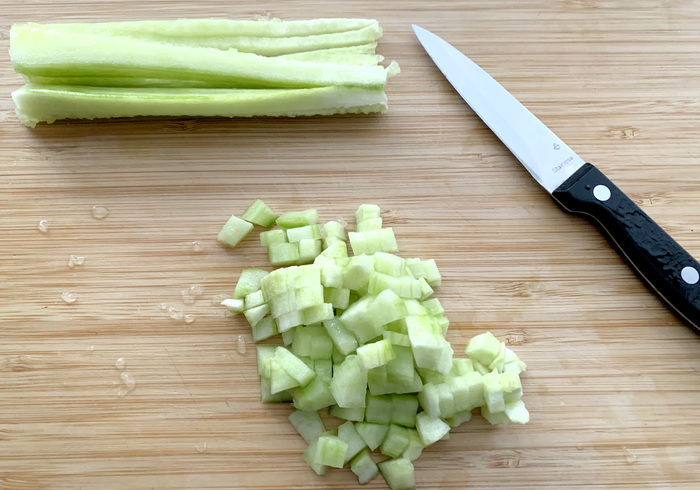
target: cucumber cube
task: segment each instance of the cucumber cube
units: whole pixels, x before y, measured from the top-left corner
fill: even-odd
[[[387,363],[386,368],[387,381],[392,383],[403,384],[411,384],[414,377],[414,360],[411,348],[395,345],[393,347],[396,358]],[[399,336],[403,334],[395,334]]]
[[[414,467],[411,461],[406,458],[399,458],[378,463],[378,467],[380,472],[391,490],[402,490],[415,489],[415,478]]]
[[[486,405],[481,407],[481,413],[482,417],[488,421],[492,425],[498,425],[507,424],[511,422],[506,413],[504,412],[491,412]]]
[[[355,221],[356,225],[366,220],[371,219],[380,218],[380,206],[373,204],[361,204],[355,212]]]
[[[436,387],[441,386],[430,383],[423,384],[423,388],[418,394],[418,398],[421,406],[428,415],[434,418],[440,416],[440,398],[438,388]]]
[[[409,429],[395,424],[391,424],[383,441],[380,447],[380,452],[385,455],[394,458],[399,457],[408,446],[410,439],[410,434]]]
[[[317,411],[335,404],[335,400],[329,389],[328,384],[322,380],[318,375],[309,383],[303,387],[298,387],[290,390],[292,396],[292,400],[295,408],[306,411]]]
[[[375,260],[375,270],[380,273],[394,277],[403,277],[406,273],[406,260],[398,255],[384,252],[378,252],[374,254]]]
[[[285,390],[272,394],[271,382],[268,378],[264,378],[260,377],[260,382],[261,402],[266,403],[282,403],[291,402],[292,398],[290,392]]]
[[[300,382],[289,374],[278,364],[274,358],[269,361],[270,374],[269,378],[270,380],[270,392],[272,395],[300,386]]]
[[[501,342],[489,332],[485,332],[474,337],[469,341],[465,351],[469,358],[478,362],[487,367],[496,359],[501,349]]]
[[[349,306],[350,298],[350,289],[338,289],[331,287],[325,287],[324,290],[324,301],[328,303],[332,304],[333,308],[346,310]]]
[[[260,199],[256,199],[248,208],[242,216],[242,219],[254,224],[269,228],[273,226],[278,216],[274,211],[272,211],[266,203]]]
[[[239,218],[234,215],[232,215],[223,227],[217,236],[217,240],[221,243],[229,247],[236,247],[253,229],[253,224],[250,223]]]
[[[372,452],[381,445],[389,429],[388,425],[377,424],[365,422],[359,422],[355,424],[355,426],[357,432],[367,445]]]
[[[243,299],[237,299],[229,298],[231,299],[226,299],[221,302],[222,305],[227,307],[228,310],[234,313],[243,313],[245,309],[245,303]]]
[[[363,449],[367,447],[364,441],[357,432],[352,421],[348,421],[338,426],[338,437],[347,444],[347,451],[345,455],[345,463],[348,463],[352,459]]]
[[[444,313],[444,309],[441,304],[438,298],[433,298],[426,300],[421,303],[423,307],[427,309],[430,315],[435,316],[442,316]]]
[[[385,330],[382,334],[384,339],[390,340],[396,351],[396,347],[406,347],[410,348],[410,340],[408,335],[388,330]]]
[[[329,415],[345,420],[356,422],[360,422],[364,420],[365,408],[361,407],[357,408],[346,408],[340,407],[336,405],[332,405],[329,409]]]
[[[314,371],[302,360],[284,347],[279,346],[275,349],[275,353],[272,361],[282,368],[287,374],[298,382],[298,386],[305,386],[313,380],[316,375]]]
[[[416,427],[422,443],[424,446],[428,446],[442,439],[450,430],[450,426],[438,417],[432,417],[425,412],[422,412],[417,415],[416,422]]]
[[[244,315],[246,319],[253,328],[271,311],[269,305],[265,303],[261,305],[244,311]]]
[[[245,296],[244,303],[244,310],[248,310],[255,307],[262,305],[266,302],[262,291],[258,290],[249,294]]]
[[[267,339],[272,337],[278,333],[277,325],[275,320],[270,316],[265,316],[254,326],[252,328],[252,337],[254,342],[259,342]]]
[[[309,444],[303,454],[303,458],[307,463],[319,476],[323,476],[326,472],[326,466],[318,462],[317,461],[318,438]]]
[[[271,265],[277,267],[283,267],[298,264],[300,256],[298,243],[293,243],[283,242],[281,243],[272,243],[267,246],[268,254],[268,258]]]
[[[343,287],[349,289],[357,291],[365,290],[369,284],[371,275],[374,270],[374,260],[373,256],[365,254],[357,254],[356,252],[355,256],[349,258],[347,263],[344,267],[343,273],[344,279]]]
[[[315,359],[313,368],[316,373],[317,377],[323,381],[327,384],[331,384],[330,383],[332,376],[333,363],[331,359]]]
[[[326,287],[338,289],[343,289],[343,268],[342,268],[334,263],[327,264],[323,263],[321,270],[321,283]]]
[[[341,364],[334,368],[333,377],[331,381],[330,389],[338,405],[345,408],[365,408],[365,398],[367,390],[367,372],[361,369],[356,355],[348,355]]]
[[[418,279],[422,278],[426,280],[429,285],[435,287],[441,285],[441,276],[435,261],[434,259],[425,260],[415,259],[406,259],[406,265],[412,273],[414,277]]]
[[[525,424],[530,421],[530,416],[528,411],[525,406],[523,400],[514,400],[505,403],[505,414],[510,422],[516,423]]]
[[[368,393],[366,399],[365,421],[371,423],[387,425],[391,422],[392,416],[392,401],[391,396],[387,395],[378,396],[374,396]]]
[[[351,460],[350,466],[351,470],[358,478],[358,482],[361,484],[369,483],[378,473],[378,468],[371,456],[369,450],[365,448]]]
[[[232,297],[235,299],[244,299],[247,295],[252,293],[261,289],[261,283],[263,278],[268,275],[268,272],[257,268],[252,268],[250,269],[245,269],[242,271],[236,286]]]
[[[291,424],[308,444],[312,442],[322,435],[326,430],[318,412],[314,411],[306,411],[295,409],[289,416],[288,418]]]
[[[275,229],[273,230],[265,231],[260,233],[260,244],[265,247],[269,247],[272,243],[284,243],[288,242],[286,231],[283,229]]]
[[[332,319],[334,315],[333,305],[329,303],[322,303],[320,304],[308,307],[302,310],[303,316],[303,324],[315,324]],[[328,344],[332,347],[332,344]]]
[[[291,228],[286,231],[287,237],[288,242],[299,242],[304,239],[319,240],[321,239],[321,233],[320,228],[318,224],[314,224],[312,225],[303,226],[301,227]]]
[[[445,420],[452,428],[456,427],[472,419],[472,413],[470,409],[465,411],[457,412],[453,416],[446,419]]]
[[[520,399],[523,393],[521,381],[518,373],[513,371],[499,374],[498,378],[501,389],[503,392],[504,399],[506,403]]]
[[[359,232],[378,230],[382,228],[383,221],[381,217],[367,219],[361,222],[356,225],[356,231]]]
[[[392,407],[391,410],[391,423],[407,427],[415,427],[417,414],[419,406],[419,402],[417,396],[412,394],[395,394],[391,396]]]
[[[311,239],[303,239],[298,242],[299,255],[298,264],[311,264],[317,256],[321,253],[322,249],[322,245],[321,240]]]
[[[356,339],[349,330],[348,331],[339,319],[334,318],[323,322],[323,326],[330,337],[336,349],[342,354],[347,356],[355,351],[358,347],[358,343]]]
[[[315,454],[311,457],[314,463],[337,468],[342,468],[345,463],[345,457],[348,447],[347,443],[337,436],[328,434],[323,434],[316,441],[316,449]]]
[[[495,369],[494,371],[483,376],[484,396],[485,401],[488,408],[489,412],[494,413],[504,412],[505,408],[504,392],[499,381],[499,374]]]
[[[366,344],[365,344],[357,348],[357,356],[361,369],[367,370],[385,365],[390,361],[396,358],[391,342],[385,339],[382,340]]]

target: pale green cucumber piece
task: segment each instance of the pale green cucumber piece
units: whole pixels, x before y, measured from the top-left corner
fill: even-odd
[[[510,420],[504,411],[498,412],[491,412],[485,404],[480,410],[482,417],[488,421],[492,425],[496,425],[507,424],[511,422]]]
[[[434,292],[434,291],[424,278],[421,278],[417,280],[419,281],[421,288],[420,292],[421,290],[420,300],[423,301],[427,300]]]
[[[312,224],[314,225],[309,225],[291,228],[287,229],[287,238],[289,242],[298,242],[304,239],[320,240],[321,238],[320,226],[317,224]]]
[[[259,342],[270,338],[279,333],[277,327],[276,321],[270,316],[265,316],[254,326],[252,328],[252,337],[254,342]]]
[[[446,375],[430,369],[422,368],[418,368],[418,372],[425,383],[431,383],[435,385],[445,383],[448,379]]]
[[[351,18],[324,18],[305,20],[283,20],[277,19],[239,20],[220,18],[185,18],[174,20],[153,20],[94,23],[41,24],[31,23],[14,25],[12,29],[45,29],[60,30],[67,33],[74,31],[85,31],[89,32],[131,34],[140,33],[171,37],[193,38],[214,36],[221,37],[239,36],[262,37],[296,37],[358,30],[378,23],[373,19]]]
[[[363,254],[358,254],[349,258],[347,263],[344,267],[344,280],[343,287],[349,289],[356,291],[362,291],[366,289],[369,283],[371,275],[374,271],[374,259],[371,255]]]
[[[428,446],[440,440],[449,433],[450,429],[449,425],[439,418],[430,416],[427,412],[422,412],[417,415],[416,422],[416,428],[424,446]]]
[[[489,412],[494,413],[504,412],[505,408],[505,402],[503,389],[499,381],[499,374],[495,369],[494,371],[483,376],[484,396],[485,401],[488,408]]]
[[[430,383],[425,383],[423,386],[421,391],[417,395],[421,406],[424,412],[430,416],[435,418],[440,416],[440,398],[438,389],[438,385]]]
[[[378,341],[362,345],[357,348],[356,352],[359,363],[361,369],[367,370],[388,364],[391,360],[397,358],[390,340],[383,339]]]
[[[301,211],[294,211],[283,213],[276,221],[277,225],[285,229],[289,229],[302,227],[317,224],[318,220],[318,214],[316,209],[309,209]]]
[[[296,243],[281,242],[283,243],[272,243],[267,247],[268,253],[268,258],[271,265],[275,267],[283,267],[291,265],[298,264],[300,257],[299,245]]]
[[[372,319],[373,323],[380,325],[385,325],[391,323],[407,316],[407,309],[403,300],[393,291],[389,289],[380,292],[372,301],[368,306],[368,314]]]
[[[338,406],[346,408],[365,408],[365,397],[367,390],[367,372],[360,369],[359,362],[356,355],[348,355],[341,364],[334,367],[333,377],[331,381],[330,389],[336,401]]]
[[[86,119],[152,117],[253,117],[258,116],[285,117],[358,113],[387,112],[387,100],[383,89],[367,89],[356,87],[325,87],[302,89],[259,89],[255,90],[237,89],[156,88],[130,88],[51,85],[40,85],[29,83],[14,91],[12,97],[15,103],[17,116],[23,124],[33,127],[40,122],[52,123],[60,119]]]
[[[234,215],[232,215],[223,227],[217,236],[217,240],[221,243],[229,247],[235,247],[254,229],[252,224],[239,218]]]
[[[501,349],[501,342],[490,332],[485,332],[470,339],[465,349],[465,352],[469,358],[478,362],[487,367],[496,359]]]
[[[368,219],[361,222],[356,225],[356,232],[364,232],[369,231],[378,230],[382,228],[383,221],[381,217],[376,218]]]
[[[429,314],[436,317],[444,315],[444,309],[441,304],[438,298],[431,298],[421,302],[421,305],[428,310]]]
[[[503,368],[503,372],[515,372],[519,374],[526,370],[526,364],[520,360],[518,356],[510,349],[506,347],[505,350],[505,355]]]
[[[498,375],[498,380],[503,394],[504,400],[506,403],[520,399],[523,393],[521,381],[518,373],[511,371],[512,372],[502,373]]]
[[[346,464],[358,454],[363,449],[367,447],[364,441],[357,432],[352,421],[348,421],[338,426],[338,437],[347,444],[347,449],[344,463]]]
[[[388,339],[395,347],[410,347],[410,340],[407,334],[402,334],[402,333],[386,330],[382,334],[384,339]]]
[[[298,357],[284,347],[281,346],[276,348],[274,357],[272,361],[276,362],[287,374],[298,382],[298,386],[305,386],[313,380],[316,375],[314,371],[310,368]]]
[[[320,239],[301,239],[298,243],[299,253],[299,257],[298,264],[309,264],[313,263],[315,258],[321,253],[322,249],[322,243]]]
[[[414,360],[412,350],[408,347],[393,344],[393,349],[396,357],[386,364],[386,374],[388,382],[404,385],[411,384],[415,375],[414,372]],[[404,334],[395,334],[399,336]]]
[[[392,399],[390,395],[374,396],[368,393],[366,397],[365,421],[371,423],[386,425],[391,424],[392,412]]]
[[[243,269],[238,281],[233,294],[233,299],[243,299],[245,296],[261,289],[261,282],[264,277],[268,275],[268,272],[257,268]]]
[[[318,437],[316,441],[316,449],[310,456],[311,461],[316,464],[338,468],[342,468],[345,463],[345,455],[348,448],[348,444],[336,435],[326,433]]]
[[[278,347],[275,345],[256,345],[256,356],[258,375],[261,377],[270,378],[269,365],[269,361],[274,357],[275,349]]]
[[[406,259],[406,265],[411,271],[414,277],[418,279],[423,278],[427,281],[429,285],[435,287],[441,285],[441,275],[434,259],[423,260],[416,258],[412,259]]]
[[[334,366],[340,364],[344,361],[347,356],[339,351],[336,347],[334,344],[334,346],[332,355],[332,359]]]
[[[274,229],[266,231],[260,233],[260,242],[262,246],[267,247],[274,243],[283,243],[288,242],[285,229]]]
[[[327,469],[326,466],[317,462],[317,458],[318,438],[309,443],[303,454],[303,458],[308,465],[320,476],[325,475]]]
[[[365,448],[352,459],[350,465],[351,470],[358,478],[358,483],[363,484],[367,483],[373,479],[378,473],[378,468],[371,456],[369,449]]]
[[[355,212],[355,221],[356,225],[368,219],[380,218],[380,206],[373,204],[361,204]]]
[[[410,434],[409,429],[395,424],[390,424],[386,435],[380,447],[380,452],[383,454],[392,458],[396,458],[400,456],[408,446],[410,439]]]
[[[504,412],[510,422],[516,423],[525,424],[530,421],[530,416],[528,411],[525,406],[522,400],[519,399],[506,402]]]
[[[466,411],[457,412],[452,416],[445,419],[446,422],[453,428],[457,427],[463,423],[467,422],[472,419],[472,414],[471,410],[464,410]]]
[[[296,309],[303,310],[312,307],[322,305],[324,304],[324,290],[320,281],[309,285],[299,287],[294,290],[294,298],[296,306]],[[309,322],[313,324],[317,322]]]
[[[241,217],[242,219],[266,228],[270,228],[274,225],[278,215],[273,211],[269,207],[265,202],[257,198],[247,209]]]
[[[323,326],[314,324],[305,327],[301,326],[294,329],[294,339],[292,345],[292,353],[299,357],[308,357],[314,360],[318,360],[325,359],[330,360],[332,355],[333,343]]]
[[[280,331],[284,347],[290,347],[293,341],[295,331],[295,327],[294,327],[281,332]],[[279,330],[279,325],[278,327],[278,332]]]
[[[472,360],[467,358],[455,358],[453,361],[453,367],[450,373],[453,376],[459,376],[470,372],[474,372],[474,369]]]
[[[250,309],[244,311],[244,315],[251,327],[257,326],[260,322],[270,311],[269,305],[266,303]]]
[[[300,386],[300,382],[292,376],[276,362],[274,356],[268,363],[270,371],[270,392],[272,395]]]
[[[438,396],[438,400],[440,417],[448,417],[452,416],[455,412],[454,399],[453,394],[448,384],[445,383],[436,385]]]
[[[394,277],[403,277],[406,273],[406,260],[403,258],[397,255],[384,252],[378,252],[374,254],[375,262],[374,269],[378,272]]]
[[[408,490],[415,489],[415,476],[414,467],[411,461],[406,458],[399,458],[378,463],[378,467],[380,472],[391,490]]]
[[[263,294],[261,290],[259,290],[249,294],[245,296],[244,303],[244,310],[248,310],[262,305],[267,302],[266,301]]]
[[[321,255],[328,258],[335,259],[338,265],[342,265],[339,263],[341,259],[348,259],[348,250],[347,245],[344,240],[339,240],[331,244],[328,244],[324,250]]]
[[[475,360],[474,359],[472,363],[476,372],[477,372],[483,376],[491,372],[488,368],[488,367]]]
[[[285,59],[316,63],[332,63],[348,65],[375,65],[384,60],[383,56],[376,54],[376,42],[370,42],[353,46],[349,46],[336,48],[320,49],[282,55],[278,56]]]
[[[10,55],[15,71],[23,75],[54,76],[128,76],[146,78],[166,78],[190,80],[225,81],[239,88],[262,88],[267,87],[286,88],[317,87],[334,85],[349,86],[384,87],[388,71],[380,66],[352,66],[326,63],[320,64],[273,58],[231,50],[222,50],[206,47],[168,44],[152,40],[123,36],[116,38],[107,34],[99,34],[76,32],[67,35],[59,30],[27,28],[12,29],[10,39]]]
[[[417,412],[418,414],[419,402],[417,396],[412,394],[393,394],[391,397],[392,406],[391,411],[391,423],[407,427],[415,427]]]
[[[311,306],[302,310],[303,316],[303,323],[309,325],[323,322],[333,318],[334,314],[333,305],[329,303],[322,303],[322,304]]]
[[[236,299],[230,298],[225,300],[221,302],[222,305],[227,307],[228,310],[234,313],[243,313],[245,309],[245,303],[243,299]]]
[[[285,390],[272,394],[271,381],[267,378],[260,378],[260,382],[261,402],[266,403],[286,403],[292,401],[292,397],[289,391]]]
[[[344,223],[337,220],[333,220],[324,224],[321,230],[324,249],[327,249],[338,242],[342,242],[345,250],[345,257],[347,257],[347,246],[345,242],[347,242],[347,236]]]
[[[504,342],[501,342],[498,353],[492,362],[488,366],[489,371],[497,370],[500,374],[503,370],[505,363],[506,347]]]
[[[442,336],[436,333],[432,317],[426,317],[408,316],[405,319],[416,365],[419,368],[426,368],[439,371],[440,359],[443,354],[444,345],[445,341]]]
[[[314,366],[313,368],[317,375],[317,377],[329,385],[332,378],[333,363],[331,359],[315,359],[314,362]]]
[[[350,289],[338,289],[331,287],[325,287],[324,290],[324,302],[333,304],[333,308],[346,310],[349,306],[350,298]]]
[[[323,322],[323,326],[331,339],[336,349],[342,354],[346,356],[355,352],[358,346],[358,342],[354,336],[342,323],[337,317]]]
[[[357,432],[367,445],[372,452],[381,445],[387,434],[390,426],[383,424],[377,424],[366,422],[356,422],[355,427]]]
[[[350,290],[343,287],[343,269],[334,263],[324,263],[320,261],[315,261],[315,263],[322,264],[321,273],[321,281],[324,286],[337,289],[344,289],[348,291]],[[325,259],[331,261],[333,259]]]
[[[422,286],[420,281],[407,276],[397,277],[390,276],[379,272],[374,271],[370,274],[367,287],[369,293],[376,295],[387,289],[392,291],[402,298],[413,299],[420,299],[423,294]]]
[[[294,409],[288,418],[290,422],[295,429],[309,445],[312,442],[322,435],[326,430],[319,414],[317,411],[306,411]]]
[[[418,433],[416,429],[411,429],[409,443],[407,447],[402,454],[402,458],[405,458],[411,461],[416,460],[421,454],[424,446]]]
[[[359,344],[361,345],[373,339],[382,335],[383,328],[381,324],[376,323],[369,313],[368,308],[374,299],[372,295],[367,295],[352,304],[338,317],[342,325],[355,336]]]
[[[370,255],[376,252],[398,252],[398,245],[392,228],[384,228],[377,230],[372,230],[361,232],[349,232],[348,236],[351,247],[353,251],[354,255],[366,254]]]
[[[297,387],[290,390],[294,407],[301,410],[310,411],[317,411],[335,404],[335,400],[329,389],[329,385],[317,375],[312,381],[303,387]]]
[[[364,420],[365,408],[361,407],[355,408],[346,408],[340,407],[336,405],[332,405],[329,409],[329,415],[345,420],[356,422],[360,422]]]
[[[413,379],[411,383],[397,383],[388,381],[387,376],[387,371],[386,366],[382,366],[368,371],[368,387],[371,394],[375,396],[386,394],[395,394],[415,393],[420,392],[423,386],[421,378],[417,372],[413,369]]]

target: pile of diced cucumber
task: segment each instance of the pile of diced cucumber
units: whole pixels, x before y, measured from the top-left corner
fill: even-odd
[[[472,337],[465,349],[466,357],[456,357],[446,335],[449,322],[433,289],[441,284],[441,276],[434,259],[400,258],[393,229],[383,227],[379,206],[364,204],[355,212],[355,231],[346,231],[346,223],[339,219],[318,225],[318,213],[314,209],[277,215],[262,201],[256,200],[240,218],[232,216],[218,235],[219,242],[235,247],[254,229],[254,224],[273,229],[260,233],[261,244],[266,247],[273,270],[243,269],[231,299],[222,302],[231,311],[245,315],[257,346],[257,362],[262,402],[291,402],[294,408],[288,419],[308,444],[303,458],[315,472],[322,476],[328,467],[341,468],[348,465],[362,484],[381,474],[391,489],[415,488],[413,462],[425,447],[448,437],[450,429],[470,419],[475,408],[492,424],[527,423],[530,416],[523,402],[520,375],[526,366],[513,351],[489,332]],[[345,422],[332,429],[325,426],[320,412],[327,411],[331,419]]]
[[[70,118],[88,119],[145,116],[172,117],[213,117],[298,116],[383,112],[387,111],[387,100],[384,89],[388,76],[398,73],[398,65],[393,62],[386,68],[378,64],[384,59],[376,53],[376,43],[383,33],[374,19],[331,18],[294,21],[267,19],[252,21],[221,19],[191,19],[96,23],[46,24],[29,23],[13,25],[10,31],[10,56],[15,71],[24,76],[27,83],[13,93],[18,118],[28,126]]]

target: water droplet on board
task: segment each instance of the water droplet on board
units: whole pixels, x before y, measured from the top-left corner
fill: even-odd
[[[237,351],[240,355],[244,355],[246,352],[246,345],[244,337],[241,335],[239,335],[237,341]]]
[[[158,306],[158,309],[162,310],[166,310],[168,308],[168,304],[164,303],[160,303]]]
[[[49,224],[47,220],[43,219],[41,220],[40,220],[37,227],[40,232],[44,233],[48,233],[49,231]]]
[[[64,302],[68,304],[74,303],[77,299],[77,295],[75,293],[67,292],[63,292],[61,296]]]
[[[124,358],[118,358],[115,362],[114,366],[116,366],[114,367],[120,371],[122,371],[124,370],[126,366],[126,362]]]
[[[625,460],[628,464],[632,464],[636,462],[638,458],[635,453],[626,447],[623,447],[623,452],[625,456]]]
[[[195,316],[191,314],[188,314],[184,316],[184,319],[185,323],[190,324],[194,322],[195,320]]]
[[[198,453],[202,453],[206,452],[207,448],[207,443],[205,442],[201,442],[203,443],[198,443],[195,447]]]
[[[189,289],[183,289],[181,292],[183,303],[187,304],[191,304],[194,303],[194,299],[190,294],[190,293]]]
[[[135,387],[136,383],[134,378],[129,374],[125,372],[120,373],[120,378],[123,383],[128,391],[132,391]]]
[[[198,241],[194,241],[192,244],[192,250],[197,253],[199,253],[203,251],[203,247],[201,245]]]
[[[103,206],[93,206],[91,210],[91,214],[93,218],[98,219],[102,219],[106,218],[109,214],[109,209]]]
[[[68,263],[68,267],[70,268],[74,268],[75,266],[79,266],[83,265],[85,261],[85,257],[81,256],[74,255],[70,255]]]
[[[180,310],[171,305],[167,309],[169,317],[175,320],[182,320],[183,318],[183,312]]]
[[[230,297],[229,295],[225,294],[218,294],[214,296],[213,296],[211,300],[211,304],[214,305],[221,305],[221,302],[226,299]]]
[[[202,295],[203,293],[203,288],[199,285],[191,285],[189,288],[189,292],[190,296],[197,297]]]

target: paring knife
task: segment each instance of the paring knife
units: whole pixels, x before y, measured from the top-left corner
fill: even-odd
[[[499,138],[535,178],[566,211],[587,216],[602,229],[632,267],[687,324],[700,332],[700,264],[605,176],[602,172],[576,154],[512,95],[487,73],[456,48],[426,29],[413,25],[414,32],[428,54],[447,79],[473,110]]]

